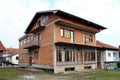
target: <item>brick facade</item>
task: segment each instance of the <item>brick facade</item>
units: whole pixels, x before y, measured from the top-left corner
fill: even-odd
[[[19,39],[20,44],[20,54],[19,63],[24,63],[28,65],[30,64],[35,65],[39,67],[46,68],[54,69],[54,72],[57,73],[61,70],[64,72],[69,70],[78,70],[78,71],[82,69],[82,71],[85,67],[84,55],[90,52],[91,50],[91,53],[89,54],[94,55],[93,56],[95,60],[92,62],[94,63],[88,62],[91,67],[95,69],[96,67],[96,58],[95,57],[97,56],[95,51],[96,41],[95,34],[101,30],[106,28],[103,27],[98,25],[75,16],[58,10],[52,11],[51,11],[36,13],[36,14],[31,22],[27,28],[25,32],[25,36],[24,36]],[[45,25],[40,25],[43,17],[45,17]],[[64,29],[64,36],[61,36],[61,28]],[[39,23],[39,26],[37,27],[36,28],[36,24]],[[37,41],[37,44],[34,44],[35,41]],[[71,62],[65,62],[67,61],[73,61]],[[23,51],[26,49],[28,51]],[[80,66],[76,66],[76,64],[78,65]],[[72,54],[72,57],[68,57],[71,56]],[[59,61],[60,59],[60,63]]]

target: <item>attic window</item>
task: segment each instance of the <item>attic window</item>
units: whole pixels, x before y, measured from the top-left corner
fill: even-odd
[[[41,24],[40,22],[41,26],[45,26],[46,24],[47,19],[48,21],[48,16],[43,16],[41,19]]]
[[[41,22],[39,19],[35,24],[35,26],[36,28],[40,26]]]

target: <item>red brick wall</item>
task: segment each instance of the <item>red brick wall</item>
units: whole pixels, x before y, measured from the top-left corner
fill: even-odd
[[[42,30],[40,34],[41,36],[40,35],[41,39],[40,44],[43,45],[48,44],[53,42],[53,25],[51,25],[47,27],[43,30]]]
[[[74,43],[76,43],[76,44],[83,44],[83,34],[85,33],[82,31],[78,29],[73,29],[72,27],[71,30],[73,30],[74,31]],[[60,25],[56,25],[56,32],[55,33],[56,33],[56,42],[59,42],[60,41],[60,42],[68,42],[69,43],[71,42],[71,39],[70,38],[62,37],[60,36],[60,28],[61,26]],[[97,41],[95,40],[95,34],[93,34],[93,42],[86,42],[86,45],[91,45],[91,46],[95,46],[95,42]],[[65,29],[67,29],[67,27]],[[68,21],[69,22],[69,21]],[[65,26],[64,26],[65,27]],[[69,29],[70,29],[70,28]]]
[[[47,65],[53,65],[53,44],[48,44],[50,45],[41,46],[40,51],[40,64]]]
[[[83,39],[82,35],[83,36],[82,32],[81,31],[76,29],[74,32],[74,37],[75,35],[74,39],[75,37],[75,43],[80,44],[82,44]]]
[[[28,51],[22,49],[21,51],[20,49],[19,59],[19,63],[29,63],[29,56],[27,55]],[[21,55],[21,53],[22,53],[22,54]]]
[[[39,55],[40,59],[40,64],[53,65],[53,58],[52,60],[53,56],[53,42],[54,38],[53,33],[53,25],[49,25],[51,26],[47,26],[41,33],[41,36],[40,49],[39,48],[40,52],[40,57]]]

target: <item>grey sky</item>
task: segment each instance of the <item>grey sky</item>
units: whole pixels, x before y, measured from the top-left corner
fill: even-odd
[[[70,13],[75,15],[93,22],[106,27],[109,28],[105,30],[100,32],[101,33],[97,33],[97,40],[111,44],[117,46],[120,44],[120,33],[119,29],[120,25],[120,0],[0,0],[0,35],[0,39],[6,47],[18,47],[18,39],[23,35],[25,30],[36,12],[40,11],[47,10],[59,9]]]

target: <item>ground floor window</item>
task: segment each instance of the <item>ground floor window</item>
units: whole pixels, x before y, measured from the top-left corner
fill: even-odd
[[[85,61],[95,61],[95,52],[85,52],[84,58],[85,56]]]
[[[56,59],[57,57],[57,62],[71,62],[75,61],[75,55],[74,51],[64,50],[57,50],[57,52],[56,57],[57,55]]]
[[[38,56],[39,52],[38,51],[34,51],[34,58],[37,59],[38,59],[39,55]]]
[[[114,60],[118,60],[118,56],[117,52],[113,52],[113,58]]]

